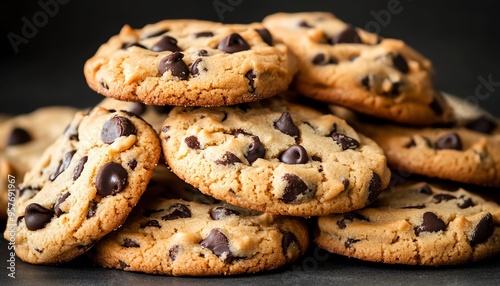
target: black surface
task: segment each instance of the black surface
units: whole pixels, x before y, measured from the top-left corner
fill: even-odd
[[[276,12],[319,11],[330,11],[347,22],[363,27],[375,20],[373,14],[386,9],[391,0],[363,1],[267,1],[231,0],[237,4],[233,10],[223,13],[224,19],[220,19],[213,5],[218,0],[202,1],[166,1],[162,0],[138,1],[117,1],[77,0],[67,1],[28,42],[19,46],[19,52],[15,54],[7,36],[11,32],[22,36],[23,17],[30,19],[43,8],[34,0],[18,0],[0,2],[1,43],[0,64],[0,113],[25,113],[45,105],[68,105],[83,107],[94,105],[103,98],[87,88],[83,74],[83,63],[95,53],[98,47],[119,31],[125,23],[137,28],[166,18],[192,18],[221,21],[226,23],[259,21],[268,14]],[[16,279],[7,278],[7,261],[9,254],[6,240],[0,242],[0,285],[184,285],[222,285],[226,284],[247,285],[280,285],[285,284],[308,285],[328,284],[371,285],[375,284],[392,285],[500,285],[500,256],[479,263],[463,266],[434,268],[398,266],[364,262],[323,252],[312,246],[308,254],[295,264],[279,271],[251,276],[216,278],[177,278],[139,274],[98,268],[82,257],[62,266],[34,266],[16,260]],[[433,61],[437,74],[437,87],[441,90],[471,100],[495,115],[500,117],[500,80],[500,45],[498,12],[500,7],[500,1],[422,1],[400,0],[401,13],[391,15],[391,21],[379,30],[381,36],[402,39]],[[481,93],[489,92],[489,96],[482,97],[475,92],[482,80],[489,77],[496,83],[490,90],[482,88]],[[40,0],[44,3],[56,0]]]

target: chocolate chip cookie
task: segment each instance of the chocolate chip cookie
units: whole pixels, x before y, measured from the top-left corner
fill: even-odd
[[[284,44],[276,42],[269,31],[258,23],[246,25],[225,25],[221,23],[193,20],[166,20],[155,24],[148,25],[141,29],[133,29],[126,24],[119,34],[100,47],[96,54],[86,62],[84,69],[85,76],[90,87],[99,93],[120,100],[141,102],[152,105],[205,106],[220,106],[255,101],[272,96],[287,89],[295,72],[295,60]]]
[[[79,111],[64,132],[45,152],[32,170],[28,172],[19,187],[16,203],[18,213],[16,230],[16,255],[24,261],[36,264],[45,264],[65,262],[88,250],[96,241],[122,224],[143,193],[158,161],[161,151],[157,135],[150,125],[132,113],[124,112],[113,112],[97,107],[87,115]],[[10,227],[9,225],[4,235],[8,238]]]
[[[175,107],[170,113],[160,134],[166,161],[174,173],[206,194],[239,206],[270,213],[299,216],[315,216],[361,208],[375,199],[382,189],[387,186],[390,175],[382,150],[371,140],[353,130],[345,121],[330,114],[325,114],[304,105],[289,102],[282,97],[278,96],[256,103],[214,108]]]
[[[318,219],[318,232],[315,241],[319,246],[331,252],[364,260],[394,264],[425,265],[433,266],[459,264],[475,262],[500,253],[500,206],[463,189],[449,191],[424,183],[412,183],[400,185],[391,190],[384,191],[374,203],[367,208],[353,212],[322,217]]]
[[[226,275],[251,273],[278,268],[295,260],[304,253],[308,246],[308,231],[303,219],[279,216],[253,211],[217,201],[210,197],[204,195],[169,172],[166,179],[164,175],[159,187],[153,184],[146,192],[138,205],[121,228],[107,236],[96,244],[91,253],[96,263],[105,267],[121,269],[127,271],[132,271],[180,276],[193,276]]]
[[[365,114],[414,125],[426,125],[446,121],[451,112],[434,85],[434,72],[430,61],[411,48],[402,41],[394,39],[384,39],[378,36],[343,22],[330,13],[297,13],[293,14],[279,13],[265,17],[263,24],[279,39],[286,43],[298,59],[299,69],[292,87],[304,95],[328,103],[341,105]]]

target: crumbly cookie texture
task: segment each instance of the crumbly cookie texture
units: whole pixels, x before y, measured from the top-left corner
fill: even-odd
[[[16,255],[25,262],[37,264],[48,264],[68,261],[89,249],[96,241],[122,224],[143,193],[158,161],[161,151],[157,135],[150,125],[131,113],[121,112],[111,112],[102,108],[95,108],[87,115],[79,111],[64,132],[44,153],[33,169],[27,173],[19,188],[16,200],[17,215],[17,226],[8,226],[5,233],[7,240],[11,233],[16,233]],[[10,227],[16,227],[15,232],[9,232]]]
[[[180,276],[230,275],[252,273],[278,268],[294,261],[304,253],[308,246],[308,230],[303,219],[274,215],[253,211],[217,201],[199,192],[193,187],[183,182],[167,171],[169,178],[163,178],[161,184],[154,181],[123,226],[97,243],[91,252],[94,261],[101,266],[131,271]]]
[[[344,212],[361,208],[373,201],[388,184],[390,175],[383,152],[372,140],[356,132],[343,120],[330,114],[325,114],[300,104],[292,103],[279,96],[260,102],[229,107],[207,108],[187,108],[177,107],[172,110],[164,123],[161,134],[164,154],[167,163],[174,173],[206,194],[239,206],[270,213],[299,216],[313,216]]]
[[[375,202],[367,208],[350,213],[322,217],[318,218],[318,232],[314,241],[321,247],[331,252],[364,260],[394,264],[425,265],[434,266],[460,264],[478,261],[500,253],[500,206],[463,189],[452,191],[444,190],[425,183],[407,183],[383,192]]]
[[[23,114],[11,117],[5,116],[0,116],[0,214],[0,219],[5,218],[7,213],[8,187],[8,176],[12,175],[16,183],[15,188],[23,179],[25,173],[33,168],[47,147],[55,141],[72,119],[77,111],[77,109],[71,107],[55,106],[53,107],[44,107],[27,114]]]
[[[266,17],[263,23],[276,37],[286,43],[298,59],[299,67],[293,86],[299,92],[309,97],[328,103],[341,105],[366,114],[412,125],[427,125],[445,121],[451,116],[451,111],[434,86],[434,72],[430,61],[408,46],[403,41],[383,38],[343,22],[330,13],[314,12],[292,14],[278,13]]]
[[[272,35],[259,23],[244,25],[240,24],[228,25],[213,22],[193,20],[167,20],[154,24],[148,25],[141,29],[134,29],[125,25],[119,35],[113,37],[106,43],[102,45],[94,56],[86,62],[84,69],[85,76],[90,87],[103,95],[125,101],[135,101],[153,105],[198,106],[220,106],[260,100],[272,96],[287,89],[295,73],[296,61],[285,45],[274,40]]]

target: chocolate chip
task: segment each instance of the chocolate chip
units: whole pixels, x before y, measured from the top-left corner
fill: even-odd
[[[125,50],[129,48],[134,46],[137,47],[144,49],[146,49],[148,48],[143,45],[137,42],[129,42],[127,43],[123,43],[121,49],[124,49]]]
[[[293,233],[289,231],[283,231],[282,234],[282,250],[285,257],[288,252],[288,250],[292,244],[299,246],[298,241],[294,233]]]
[[[419,205],[415,205],[401,207],[404,209],[422,209],[426,207],[425,204],[421,204]]]
[[[384,92],[383,95],[390,96],[398,96],[400,94],[400,90],[399,89],[401,85],[401,83],[399,82],[391,82],[391,87],[389,91],[388,92]]]
[[[348,178],[344,178],[342,181],[342,183],[344,187],[344,191],[347,190],[350,184],[350,182]]]
[[[172,75],[181,79],[182,80],[187,80],[190,72],[188,67],[182,59],[185,56],[179,52],[173,52],[161,60],[158,67],[159,72],[163,75],[165,72],[170,71]]]
[[[138,163],[137,162],[135,159],[131,159],[127,164],[130,168],[131,170],[135,170],[135,167],[136,169]]]
[[[117,138],[124,136],[136,135],[137,133],[136,127],[134,125],[128,118],[120,116],[115,116],[106,121],[101,130],[101,134],[100,135],[101,139],[104,143],[109,144],[113,143]]]
[[[213,37],[214,35],[214,33],[209,31],[204,31],[202,32],[194,33],[194,35],[196,38],[205,37]]]
[[[178,245],[174,245],[171,249],[170,247],[169,253],[169,257],[173,262],[176,259],[178,254],[179,254],[180,250],[180,246]]]
[[[422,186],[422,187],[418,189],[418,192],[422,194],[431,195],[433,194],[433,192],[430,186],[429,185],[426,185]]]
[[[140,225],[140,228],[152,227],[161,228],[161,226],[157,220],[150,220],[145,223]]]
[[[436,204],[440,203],[444,201],[445,202],[450,200],[457,199],[455,196],[447,194],[437,194],[433,196],[433,200]]]
[[[58,166],[54,171],[49,177],[50,182],[51,181],[54,181],[57,177],[67,169],[71,162],[72,158],[76,152],[76,150],[72,150],[72,151],[67,152],[64,157],[63,160],[60,161]]]
[[[88,160],[88,156],[84,156],[79,160],[74,169],[73,176],[73,180],[77,180],[80,176],[83,170],[85,165]]]
[[[97,203],[92,201],[92,202],[89,203],[89,205],[87,213],[87,217],[88,219],[94,217],[97,211],[97,207],[98,207]]]
[[[298,24],[299,27],[308,28],[312,28],[314,27],[310,25],[305,21],[300,21]]]
[[[367,203],[369,204],[373,202],[380,194],[382,190],[382,184],[381,179],[379,175],[375,173],[373,173],[372,178],[371,178],[368,190],[368,196]]]
[[[266,151],[262,145],[258,136],[251,136],[252,141],[253,141],[250,145],[245,155],[246,158],[251,165],[254,161],[255,161],[260,158],[264,158]]]
[[[232,153],[228,151],[226,151],[220,160],[216,160],[215,163],[219,165],[223,165],[225,166],[229,165],[233,165],[236,163],[240,163],[242,162],[237,156]]]
[[[210,211],[210,217],[214,220],[219,220],[232,215],[239,216],[240,214],[238,211],[221,206],[219,206],[212,208]]]
[[[121,270],[123,270],[128,267],[130,267],[130,265],[129,265],[123,261],[121,260],[117,261],[119,262],[119,266]]]
[[[270,46],[273,46],[273,39],[271,34],[268,29],[264,28],[262,29],[255,29],[255,30],[260,36],[264,42]]]
[[[198,58],[198,60],[197,58],[193,64],[192,63],[191,70],[191,74],[195,76],[197,76],[199,74],[199,70],[198,67],[199,63],[203,60],[202,58]]]
[[[209,52],[203,49],[202,49],[198,51],[198,56],[203,57],[205,57],[209,55],[208,53]]]
[[[437,139],[435,143],[435,148],[438,150],[447,149],[458,150],[462,150],[462,143],[460,138],[458,134],[456,133],[449,133]]]
[[[279,156],[279,160],[284,163],[287,164],[304,164],[308,162],[309,158],[307,152],[304,147],[303,147],[299,145],[292,145],[291,147],[286,150]]]
[[[333,44],[348,43],[362,43],[360,38],[357,32],[354,27],[355,26],[349,25],[344,30],[335,36],[331,38],[330,44],[335,45]]]
[[[167,29],[164,29],[160,30],[156,32],[151,33],[151,34],[144,35],[140,38],[143,39],[150,38],[159,36],[165,33],[169,32],[169,30]]]
[[[318,162],[322,162],[322,158],[316,155],[312,155],[311,158],[312,160]]]
[[[429,107],[433,110],[436,115],[442,115],[444,112],[444,110],[439,100],[435,98],[430,104]]]
[[[69,191],[64,193],[58,196],[53,207],[54,214],[58,217],[59,217],[64,213],[60,208],[60,206],[70,195]]]
[[[208,236],[200,242],[201,246],[210,250],[217,256],[225,262],[230,264],[235,258],[231,252],[229,246],[229,242],[227,237],[223,234],[221,230],[216,228],[211,230]]]
[[[70,124],[66,127],[66,128],[63,133],[65,136],[71,140],[79,141],[77,140],[79,140],[78,127],[79,127],[78,125],[74,126]]]
[[[495,227],[492,215],[488,213],[477,223],[472,232],[471,238],[469,242],[472,247],[487,241],[493,234],[494,232],[494,227]]]
[[[162,37],[159,41],[150,49],[156,52],[168,51],[177,52],[182,50],[177,46],[177,40],[174,38],[167,36]]]
[[[404,57],[400,54],[399,53],[395,55],[392,55],[391,54],[394,67],[403,73],[405,73],[405,74],[409,72],[409,68],[407,62]]]
[[[484,116],[481,116],[467,123],[465,126],[467,129],[475,131],[486,134],[491,134],[493,130],[497,127],[497,123],[488,117]]]
[[[129,238],[124,238],[123,241],[122,246],[129,248],[137,248],[141,246],[136,242]]]
[[[191,217],[191,213],[189,209],[186,205],[178,203],[172,204],[169,208],[170,213],[167,215],[161,217],[162,220],[173,220],[183,218],[189,218]]]
[[[349,238],[344,242],[345,249],[346,248],[352,248],[353,244],[354,244],[360,241],[359,239]]]
[[[296,125],[295,125],[289,112],[283,112],[278,120],[274,122],[274,127],[283,133],[293,137],[299,136],[299,130]]]
[[[21,216],[17,217],[16,221],[16,225],[19,226],[20,222],[24,219],[25,216]]]
[[[234,53],[250,49],[249,45],[240,35],[236,33],[233,33],[221,40],[218,46],[218,49],[224,51],[228,53]]]
[[[287,173],[282,176],[283,180],[287,182],[287,183],[284,189],[282,197],[279,199],[285,203],[294,203],[299,201],[303,201],[306,199],[310,199],[314,194],[314,190],[310,189],[304,182],[304,181],[294,174]]]
[[[366,75],[368,76],[363,77],[360,82],[363,87],[365,87],[366,90],[370,90],[370,76]]]
[[[249,85],[250,87],[248,91],[250,93],[254,93],[256,89],[255,88],[254,83],[255,85],[255,80],[256,76],[253,70],[249,70],[245,75],[245,76],[249,81]]]
[[[337,59],[333,57],[330,57],[328,60],[323,53],[319,53],[313,58],[312,63],[315,65],[321,65],[336,64],[338,63]]]
[[[459,198],[459,203],[457,203],[457,206],[462,209],[463,209],[475,206],[471,198],[467,198],[462,195]]]
[[[336,132],[333,132],[331,135],[332,139],[340,146],[341,146],[342,150],[353,149],[357,149],[360,145],[360,143],[356,140],[344,134]]]
[[[105,83],[103,79],[100,79],[99,82],[101,86],[105,89],[109,90],[109,86]]]
[[[368,219],[359,213],[357,212],[349,212],[345,214],[341,220],[337,221],[337,224],[340,229],[344,229],[347,227],[346,222],[351,222],[355,220],[365,221],[369,221]]]
[[[25,222],[28,230],[33,231],[44,228],[47,223],[50,222],[54,214],[51,210],[47,209],[40,205],[36,203],[30,203],[25,209]]]
[[[32,139],[29,133],[25,130],[21,128],[17,127],[12,130],[8,138],[7,145],[7,146],[11,146],[23,144],[28,142],[32,140]]]
[[[95,183],[97,192],[100,196],[104,196],[113,195],[122,191],[126,188],[128,179],[128,174],[126,170],[120,164],[113,162],[109,162],[102,166],[97,175]]]
[[[415,228],[414,230],[416,235],[419,236],[420,233],[427,232],[434,232],[443,231],[446,229],[446,225],[444,221],[443,221],[435,214],[431,212],[425,212],[423,215],[423,221],[421,225],[416,227]]]
[[[140,116],[145,113],[146,109],[146,105],[142,103],[137,102],[133,102],[135,103],[132,103],[128,110],[130,112],[138,116]]]
[[[200,146],[200,144],[196,136],[192,135],[194,136],[189,136],[184,139],[184,141],[190,149],[194,149],[196,150],[201,149]]]

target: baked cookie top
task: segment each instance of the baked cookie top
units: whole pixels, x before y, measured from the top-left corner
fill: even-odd
[[[500,206],[463,189],[449,191],[421,182],[423,183],[405,183],[383,192],[373,204],[364,209],[349,213],[322,217],[318,219],[318,233],[314,240],[319,246],[331,252],[364,260],[394,264],[427,265],[433,266],[459,264],[477,261],[500,253]]]
[[[84,69],[85,76],[90,87],[103,95],[125,101],[135,101],[153,105],[198,106],[221,106],[255,101],[272,96],[287,89],[295,72],[295,60],[284,44],[276,42],[267,29],[257,23],[247,25],[239,24],[226,25],[221,23],[193,20],[166,20],[155,24],[148,25],[141,29],[132,29],[129,25],[124,26],[119,35],[113,37],[106,43],[102,45],[94,56],[86,62]]]
[[[17,226],[8,225],[5,234],[8,238],[10,227],[16,227],[16,255],[24,261],[36,264],[60,263],[71,259],[84,252],[99,239],[122,224],[143,193],[161,154],[158,137],[148,123],[130,113],[122,112],[113,112],[97,107],[87,115],[79,111],[63,134],[46,150],[33,169],[27,173],[19,188],[16,200]]]
[[[429,125],[433,123],[445,121],[451,112],[434,85],[434,72],[431,62],[400,40],[383,38],[343,22],[330,13],[315,12],[289,14],[279,13],[266,17],[263,22],[275,37],[286,43],[298,59],[299,67],[293,87],[304,95],[327,103],[338,104],[366,114],[412,125]]]
[[[230,275],[252,273],[278,268],[295,260],[305,252],[308,246],[308,230],[303,219],[279,216],[253,211],[217,201],[201,193],[169,172],[169,178],[164,178],[159,186],[153,183],[125,223],[121,228],[107,236],[96,244],[91,253],[96,263],[105,267],[157,274],[184,276]]]
[[[390,172],[386,165],[386,159],[381,149],[371,140],[353,130],[345,121],[330,114],[325,114],[300,104],[292,103],[279,96],[256,103],[214,108],[189,108],[177,107],[172,110],[164,123],[161,134],[165,160],[174,173],[206,194],[239,206],[270,213],[299,216],[313,216],[344,212],[362,207],[374,200],[380,192],[389,183]]]

